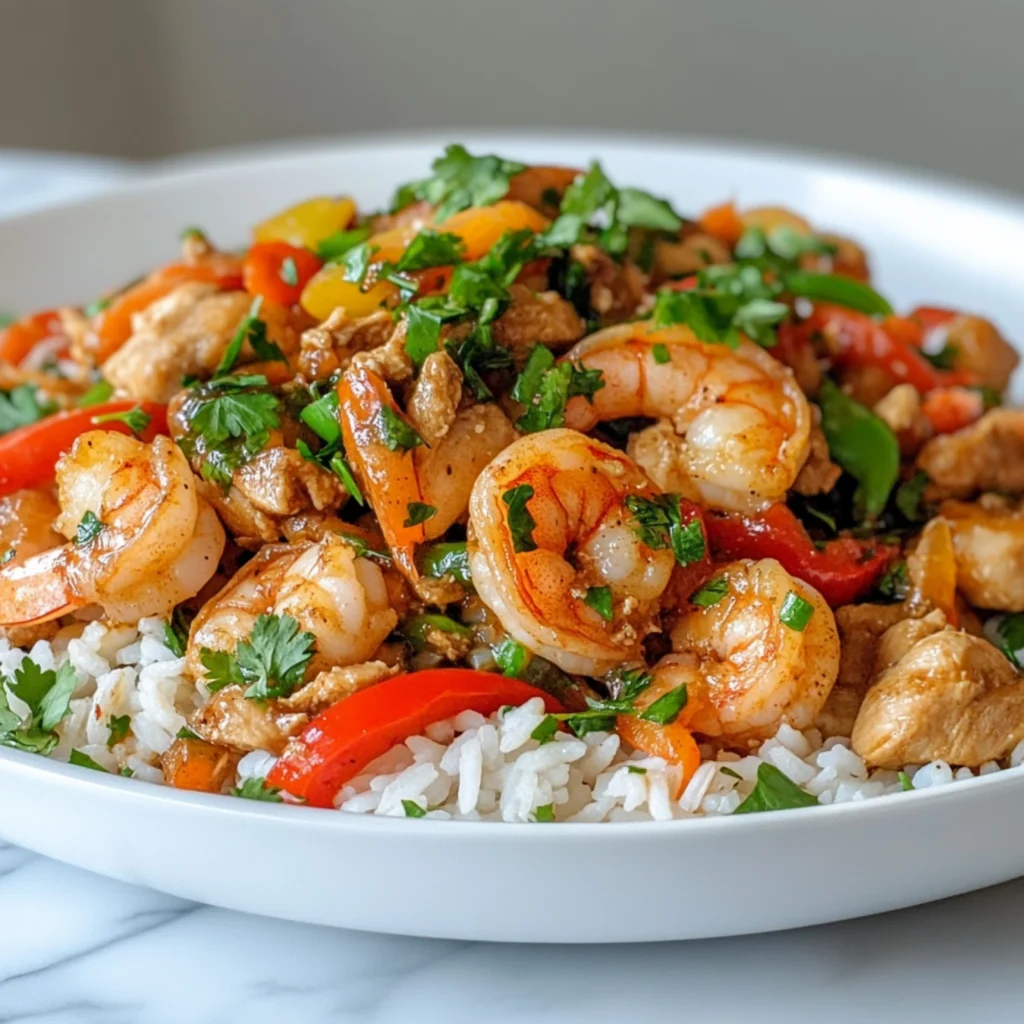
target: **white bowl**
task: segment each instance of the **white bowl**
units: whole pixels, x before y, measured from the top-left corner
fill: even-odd
[[[177,792],[0,749],[0,837],[97,872],[206,903],[302,921],[413,935],[468,939],[547,942],[622,942],[706,937],[802,926],[903,907],[1000,882],[1024,873],[1024,771],[1017,769],[939,788],[847,804],[749,816],[651,824],[517,825],[375,818]],[[463,139],[474,151],[495,151],[532,162],[581,164],[598,155],[613,179],[669,196],[688,212],[733,195],[744,205],[775,203],[793,207],[819,226],[849,233],[869,247],[881,287],[901,308],[923,301],[974,309],[994,317],[1011,337],[1024,334],[1024,208],[1005,198],[896,171],[732,146],[613,138],[531,139],[507,136]],[[406,141],[384,138],[195,164],[101,197],[0,222],[0,307],[21,309],[87,299],[173,254],[181,227],[199,223],[221,244],[241,243],[251,223],[294,200],[314,193],[351,192],[366,206],[385,203],[395,183],[420,175],[448,138],[439,136]]]

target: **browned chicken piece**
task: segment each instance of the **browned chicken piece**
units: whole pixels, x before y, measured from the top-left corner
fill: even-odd
[[[459,368],[445,351],[436,351],[426,357],[407,402],[406,412],[409,420],[428,446],[432,448],[445,437],[454,422],[462,396],[463,375]]]
[[[1020,361],[1018,353],[1001,335],[995,326],[988,320],[977,316],[959,315],[943,328],[945,344],[955,350],[954,361],[955,369],[975,374],[980,384],[1002,392],[1007,386],[1011,376]]]
[[[802,495],[809,496],[828,493],[832,490],[842,473],[841,468],[831,461],[828,443],[819,425],[815,423],[810,430],[810,447],[808,457],[793,484],[793,490]]]
[[[653,247],[652,284],[693,274],[710,265],[730,263],[732,259],[731,251],[721,240],[711,235],[695,229],[678,240],[658,239]],[[630,253],[637,260],[641,254],[635,250]]]
[[[874,366],[848,366],[838,369],[838,379],[843,391],[859,403],[872,408],[888,394],[897,383],[891,375],[883,368]],[[830,332],[827,326],[822,333],[826,349],[834,354],[838,346],[834,339],[830,340]]]
[[[320,673],[290,696],[275,702],[278,709],[291,712],[302,712],[311,716],[365,688],[391,677],[399,671],[399,667],[390,665],[382,661],[373,661],[351,666],[335,666]]]
[[[932,435],[933,431],[930,422],[921,411],[921,397],[916,388],[909,384],[899,384],[894,387],[875,404],[873,410],[890,428],[897,437],[902,455],[910,457],[917,454],[921,447]]]
[[[980,608],[1011,612],[1024,611],[1024,509],[1020,501],[1011,501],[996,495],[983,495],[975,504],[949,500],[940,505],[940,513],[952,532],[958,588],[972,605]]]
[[[193,714],[189,726],[196,734],[210,743],[244,753],[255,750],[267,750],[276,754],[281,753],[289,737],[302,728],[309,721],[306,714],[279,707],[275,701],[265,703],[245,698],[243,686],[231,685],[212,694],[207,704]]]
[[[511,286],[511,302],[494,324],[494,338],[497,343],[509,349],[517,366],[524,364],[532,349],[537,343],[554,349],[568,347],[584,336],[585,324],[571,303],[553,291],[534,291],[518,283]]]
[[[946,497],[965,498],[981,492],[992,491],[1015,495],[1024,493],[1024,409],[997,408],[989,411],[977,422],[958,432],[933,438],[925,444],[918,456],[917,467],[927,473],[932,481],[925,495],[933,500]]]
[[[572,259],[584,267],[590,286],[590,306],[603,325],[613,324],[633,317],[646,300],[646,275],[632,262],[619,263],[597,246],[587,245],[574,245],[571,250]]]
[[[221,792],[226,784],[233,777],[241,754],[199,739],[177,738],[161,757],[161,766],[166,782],[175,788],[214,793]]]
[[[414,365],[405,348],[406,328],[404,319],[397,323],[385,343],[374,348],[355,353],[351,358],[350,365],[367,369],[391,384],[409,380],[414,375]]]
[[[143,401],[168,402],[180,388],[182,378],[188,375],[206,377],[216,368],[252,304],[252,297],[241,291],[224,292],[207,283],[185,282],[134,317],[132,337],[102,365],[103,375],[119,394]],[[287,311],[268,307],[261,311],[261,318],[267,326],[267,337],[287,355],[296,351],[298,339],[287,318]],[[243,349],[242,359],[253,359],[248,343]]]
[[[376,312],[364,317],[349,319],[342,308],[338,308],[320,325],[304,331],[301,336],[298,369],[310,381],[327,379],[334,373],[347,367],[354,353],[376,348],[386,343],[396,328],[391,314],[385,311]]]
[[[948,628],[919,639],[900,636],[893,644],[893,654],[904,653],[879,675],[865,697],[852,732],[852,747],[869,765],[893,769],[940,759],[956,766],[974,767],[1006,756],[1024,736],[1024,687],[1022,674],[987,640]]]
[[[825,736],[849,736],[858,712],[876,669],[876,659],[880,638],[891,627],[905,619],[908,613],[903,605],[860,604],[843,606],[834,610],[840,641],[840,660],[837,680],[816,723]]]
[[[348,493],[338,476],[304,458],[294,449],[277,446],[265,449],[232,473],[232,485],[227,492],[214,483],[203,480],[199,482],[202,494],[216,510],[239,544],[248,547],[259,547],[261,543],[277,541],[282,535],[281,520],[308,511],[333,511],[341,507],[348,498]]]

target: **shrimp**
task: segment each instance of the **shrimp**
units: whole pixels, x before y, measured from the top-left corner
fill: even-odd
[[[837,679],[840,648],[834,615],[816,590],[790,575],[775,559],[736,561],[720,567],[714,579],[720,581],[714,591],[725,590],[724,597],[706,607],[691,606],[670,631],[673,651],[658,662],[653,673],[659,685],[687,685],[689,701],[694,709],[686,724],[693,731],[732,747],[771,737],[784,721],[798,730],[812,726]],[[792,611],[794,605],[804,613],[805,625]],[[781,614],[788,601],[791,609],[787,616]],[[806,620],[807,609],[798,602],[810,605],[810,619]]]
[[[483,468],[516,438],[516,432],[505,415],[494,405],[474,405],[455,412],[455,402],[442,402],[451,407],[442,430],[435,422],[429,430],[430,418],[411,399],[409,417],[424,443],[413,448],[388,443],[383,418],[387,409],[395,422],[403,425],[407,419],[399,412],[384,381],[374,371],[355,366],[345,374],[338,388],[347,456],[358,473],[397,567],[414,585],[420,577],[414,561],[415,545],[442,535],[452,524],[465,518],[473,483]],[[430,517],[416,522],[415,506],[426,506]]]
[[[95,603],[111,621],[135,621],[146,616],[166,614],[177,604],[199,592],[215,572],[225,544],[225,534],[213,510],[197,495],[195,479],[183,454],[169,438],[159,436],[150,445],[130,437],[106,431],[92,431],[81,435],[57,464],[56,475],[60,512],[54,525],[70,542],[0,568],[0,625],[25,625],[47,621]],[[77,537],[82,522],[96,526],[92,536]]]
[[[686,326],[657,329],[649,321],[614,326],[583,339],[564,358],[574,364],[602,371],[604,386],[589,399],[580,395],[569,400],[565,417],[567,427],[587,432],[601,421],[630,417],[652,417],[662,421],[631,437],[628,452],[658,486],[717,509],[755,513],[784,498],[810,453],[811,410],[791,371],[754,343],[742,338],[737,348],[700,342]]]
[[[60,545],[65,539],[54,530],[53,524],[60,510],[55,498],[48,490],[19,490],[0,498],[0,557],[5,565],[17,564],[32,556]]]
[[[191,627],[186,666],[199,679],[205,674],[201,659],[202,648],[234,651],[239,642],[248,638],[259,615],[291,616],[316,638],[316,653],[307,672],[311,676],[329,667],[354,665],[371,659],[399,619],[390,604],[388,587],[381,569],[367,558],[358,557],[353,547],[340,537],[327,534],[315,543],[265,545],[200,612]]]
[[[654,497],[659,493],[627,456],[574,430],[558,429],[522,437],[502,452],[478,477],[470,499],[469,554],[473,582],[480,596],[512,638],[568,672],[598,676],[625,662],[642,660],[641,642],[654,628],[659,599],[669,583],[675,561],[670,549],[652,549],[642,542],[625,499]]]

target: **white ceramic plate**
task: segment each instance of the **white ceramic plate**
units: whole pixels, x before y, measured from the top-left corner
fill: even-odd
[[[997,883],[1024,873],[1024,771],[1016,770],[939,788],[850,804],[751,816],[664,823],[538,826],[373,818],[176,792],[0,749],[0,837],[106,875],[211,904],[297,920],[403,934],[469,939],[548,942],[619,942],[706,937],[808,925],[908,906]],[[613,178],[669,196],[688,212],[733,195],[744,205],[778,203],[793,207],[818,225],[851,234],[870,247],[881,288],[902,307],[925,301],[977,309],[995,318],[1011,337],[1024,337],[1024,209],[1008,199],[895,171],[724,145],[666,143],[616,137],[528,139],[509,136],[462,139],[476,151],[496,151],[531,162],[583,164],[597,154]],[[421,175],[448,138],[436,136],[406,141],[384,138],[195,164],[95,199],[0,222],[0,308],[24,309],[60,301],[82,301],[172,255],[182,226],[200,224],[220,243],[242,243],[251,224],[290,201],[315,193],[353,192],[366,207],[386,202],[395,183]]]

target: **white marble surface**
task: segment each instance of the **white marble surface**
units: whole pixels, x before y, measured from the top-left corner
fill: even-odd
[[[1024,1006],[1024,975],[1019,966],[1024,939],[1024,880],[930,906],[848,923],[760,937],[632,947],[546,947],[502,946],[378,936],[290,924],[208,908],[111,881],[0,844],[0,1022],[44,1022],[48,1024],[178,1024],[182,1022],[409,1024],[474,1021],[496,1024],[597,1024],[635,1021],[776,1022],[979,1024],[1019,1020]],[[0,213],[98,186],[114,174],[112,167],[0,153]],[[638,882],[638,899],[657,898],[657,885],[699,885],[701,880],[681,878]],[[600,893],[573,893],[568,880],[565,907],[537,907],[538,914],[570,913],[573,898],[600,899]],[[628,884],[628,865],[618,865],[609,884]],[[268,867],[267,885],[278,871],[301,870],[301,865]],[[882,874],[885,864],[869,864],[863,870]],[[771,865],[765,865],[764,885],[772,885]]]

